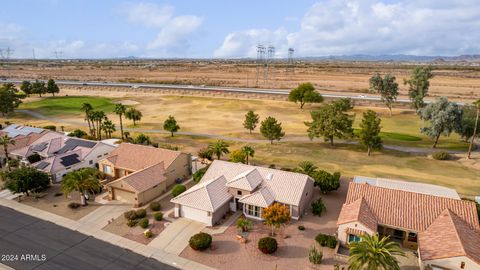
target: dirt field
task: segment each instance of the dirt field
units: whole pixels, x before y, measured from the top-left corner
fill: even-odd
[[[59,63],[47,62],[28,63],[24,62],[10,65],[9,69],[0,69],[0,76],[12,78],[28,78],[76,80],[138,82],[224,86],[274,88],[290,89],[303,82],[312,82],[321,92],[342,92],[365,93],[368,88],[368,79],[377,72],[394,74],[401,87],[401,94],[406,95],[406,88],[403,84],[403,79],[408,77],[410,70],[414,67],[414,63],[382,62],[300,62],[296,64],[294,72],[287,75],[285,65],[279,63],[273,64],[271,78],[265,82],[261,76],[257,83],[256,67],[253,62],[187,61],[175,61],[112,61],[104,62],[84,61],[80,62],[76,61]],[[456,65],[434,65],[434,77],[431,82],[430,96],[447,96],[451,98],[466,100],[472,100],[480,97],[480,68]]]

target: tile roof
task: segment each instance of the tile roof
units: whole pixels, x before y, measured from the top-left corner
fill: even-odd
[[[267,207],[271,205],[274,202],[275,198],[274,194],[273,194],[267,186],[264,186],[257,191],[251,194],[245,196],[240,199],[239,202],[251,205],[253,205],[261,207]]]
[[[73,165],[82,161],[84,157],[83,158],[82,153],[80,149],[76,149],[78,150],[71,151],[66,153],[53,156],[44,159],[36,163],[35,163],[31,165],[45,172],[50,173],[55,173],[65,168]],[[71,156],[76,154],[78,162],[72,163],[68,165],[64,165],[64,159],[61,159],[67,157]],[[45,163],[49,163],[46,166]]]
[[[342,209],[340,216],[348,216],[356,214],[346,213],[357,209],[356,208],[347,206],[362,198],[366,201],[365,202],[379,224],[382,224],[407,229],[419,232],[426,230],[432,223],[445,209],[449,209],[465,222],[473,229],[479,229],[478,217],[475,202],[454,199],[418,193],[380,187],[352,182],[349,185],[346,201]]]
[[[429,260],[454,257],[465,256],[480,264],[480,231],[472,229],[468,224],[449,209],[445,209],[425,231],[419,233],[419,253],[422,260]]]
[[[232,199],[233,196],[229,193],[226,184],[227,182],[225,176],[218,176],[218,177],[207,180],[206,179],[195,185],[191,188],[171,200],[171,202],[176,203],[194,208],[203,210],[213,212]]]
[[[372,212],[368,206],[364,198],[363,197],[349,204],[344,204],[341,212],[337,222],[337,225],[353,222],[360,222],[365,226],[373,231],[376,231],[378,226],[375,215]]]
[[[135,192],[140,193],[145,191],[167,180],[165,176],[165,170],[163,162],[160,162],[142,170],[137,171],[107,184],[107,186],[117,182],[122,182]]]
[[[12,145],[10,143],[7,147],[7,151],[12,154],[21,149],[28,148],[32,144],[38,140],[46,135],[52,133],[56,133],[46,130],[42,131],[44,132],[38,133],[31,133],[27,135],[18,135],[13,138],[14,142],[15,140],[15,145]],[[8,135],[8,133],[3,131],[4,130],[0,130],[0,136]],[[5,155],[3,151],[0,151],[0,157],[4,157]]]
[[[229,187],[236,188],[244,190],[252,191],[255,189],[262,183],[263,179],[261,175],[256,168],[254,168],[238,175],[234,178],[227,181],[227,186]]]
[[[165,163],[164,164],[165,168],[168,168],[171,164],[177,157],[181,155],[181,152],[141,145],[126,143],[121,143],[118,147],[109,154],[105,159],[112,163],[116,167],[122,168],[134,171],[137,171],[161,162]]]

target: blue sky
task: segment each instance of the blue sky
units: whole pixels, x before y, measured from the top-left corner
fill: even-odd
[[[294,47],[298,56],[348,55],[355,54],[397,54],[442,55],[478,54],[480,50],[480,10],[477,0],[450,1],[446,0],[345,0],[249,1],[196,1],[192,0],[166,1],[122,1],[104,0],[100,1],[60,0],[3,0],[0,12],[0,48],[10,47],[14,49],[14,57],[23,58],[32,56],[32,48],[38,58],[54,58],[53,50],[63,51],[63,56],[69,58],[99,58],[128,56],[151,57],[218,57],[222,58],[255,57],[255,45],[259,43],[276,46],[276,57],[284,57],[289,47]]]

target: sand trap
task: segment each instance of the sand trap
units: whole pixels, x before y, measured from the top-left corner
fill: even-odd
[[[133,105],[138,105],[139,103],[139,102],[132,100],[121,100],[114,103],[121,103],[121,104],[130,106]]]

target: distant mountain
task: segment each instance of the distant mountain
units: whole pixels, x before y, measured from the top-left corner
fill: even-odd
[[[353,61],[417,61],[448,62],[452,61],[456,62],[460,61],[471,62],[480,62],[480,55],[472,55],[450,56],[430,56],[408,55],[401,54],[391,55],[365,55],[360,54],[356,55],[344,55],[332,56],[310,57],[300,57],[296,59],[309,60],[330,60]]]

